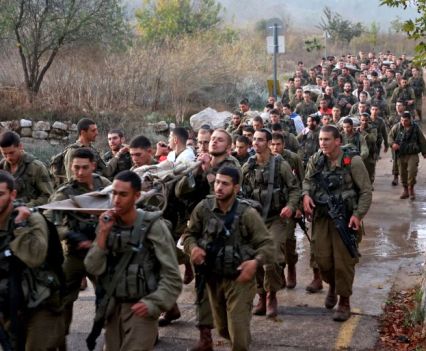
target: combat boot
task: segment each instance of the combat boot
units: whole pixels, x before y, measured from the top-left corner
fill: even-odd
[[[351,315],[350,305],[350,301],[349,297],[347,297],[339,296],[339,302],[336,310],[333,315],[333,320],[336,321],[345,321],[349,319]]]
[[[194,347],[189,350],[191,351],[213,351],[213,343],[212,339],[211,328],[207,326],[199,326],[200,336],[200,338],[198,342]]]
[[[266,293],[261,293],[263,294],[258,294],[259,298],[258,302],[253,311],[253,315],[255,315],[262,316],[266,314]]]
[[[335,292],[335,286],[330,285],[325,300],[325,307],[328,309],[333,309],[337,302],[337,296]]]
[[[407,199],[409,197],[408,188],[409,187],[405,186],[403,187],[403,191],[401,195],[400,194],[400,199]]]
[[[392,186],[397,186],[398,184],[398,175],[394,175],[394,178],[391,183]]]
[[[277,311],[278,305],[276,296],[276,292],[269,292],[267,293],[266,302],[266,314],[267,318],[273,318],[277,316]]]
[[[289,289],[293,289],[295,288],[297,283],[296,278],[296,269],[294,264],[292,265],[288,265],[288,272],[286,286]]]
[[[410,199],[411,200],[415,200],[415,197],[414,186],[409,186],[408,191]]]
[[[158,325],[161,327],[169,325],[173,321],[179,319],[181,316],[181,314],[179,309],[177,303],[175,303],[172,308],[168,311],[161,314],[161,316],[159,318]]]
[[[318,292],[323,289],[322,279],[318,268],[314,268],[313,271],[313,279],[311,283],[306,287],[306,291],[310,293],[314,293]]]
[[[187,285],[187,284],[191,283],[194,278],[194,273],[192,267],[192,265],[188,262],[186,263],[185,264],[185,271],[183,280],[183,284]]]

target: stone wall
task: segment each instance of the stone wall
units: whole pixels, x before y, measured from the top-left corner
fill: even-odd
[[[50,144],[55,145],[68,143],[77,139],[77,125],[70,122],[64,122],[56,121],[53,123],[45,121],[34,121],[27,119],[20,119],[22,120],[4,121],[0,121],[0,131],[9,130],[15,131],[17,133],[28,142],[31,139],[48,141]]]

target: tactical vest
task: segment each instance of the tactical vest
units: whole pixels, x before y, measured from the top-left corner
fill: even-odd
[[[412,123],[412,127],[407,131],[405,129],[401,124],[399,124],[395,140],[400,146],[398,153],[402,156],[402,155],[406,155],[417,154],[421,151],[419,143],[419,133],[420,133],[418,125],[416,123]]]
[[[356,185],[353,181],[351,173],[351,166],[353,154],[345,149],[342,159],[342,164],[333,170],[328,169],[326,157],[322,151],[318,151],[313,157],[313,161],[315,166],[315,172],[321,172],[327,185],[331,193],[336,196],[340,196],[341,195],[348,209],[348,211],[352,213],[356,208],[358,201],[358,191]],[[328,196],[323,188],[314,181],[311,195],[314,201],[317,206],[316,210],[320,211],[326,208]]]
[[[275,162],[274,182],[273,186],[271,203],[268,215],[268,218],[279,214],[282,208],[287,204],[289,196],[287,187],[283,181],[280,173],[281,169],[281,162],[284,162],[283,158],[279,155],[273,156],[271,155],[269,163],[262,167],[256,166],[256,157],[254,156],[250,157],[248,161],[247,173],[244,176],[244,189],[245,197],[258,201],[262,206],[266,206],[266,200],[268,197],[268,187],[270,167],[270,162]]]
[[[156,290],[160,279],[160,264],[155,254],[153,245],[146,237],[153,223],[161,217],[161,212],[148,212],[138,209],[136,222],[132,228],[124,228],[117,226],[113,226],[111,233],[108,237],[107,244],[108,253],[107,258],[107,267],[105,272],[99,279],[99,284],[107,291],[108,285],[112,283],[115,271],[120,271],[120,262],[124,255],[131,255],[129,263],[120,277],[116,285],[113,296],[119,300],[125,302],[139,301],[140,299]]]
[[[203,230],[201,238],[197,244],[206,251],[206,262],[209,272],[218,276],[230,279],[235,279],[240,273],[238,269],[242,262],[248,260],[253,259],[255,255],[255,251],[250,245],[250,238],[246,228],[242,222],[242,216],[247,209],[251,207],[250,203],[243,199],[236,199],[233,207],[227,215],[223,215],[213,212],[214,204],[214,196],[208,196],[203,203],[203,210],[202,214],[203,222]],[[231,219],[225,216],[233,216]]]

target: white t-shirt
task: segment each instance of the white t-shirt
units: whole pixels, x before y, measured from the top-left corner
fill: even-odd
[[[167,160],[174,163],[175,165],[184,162],[194,162],[196,158],[192,148],[188,147],[182,151],[177,157],[175,151],[170,151],[167,157]]]

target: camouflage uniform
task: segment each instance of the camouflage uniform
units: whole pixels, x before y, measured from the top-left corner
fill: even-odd
[[[316,128],[315,130],[306,129],[301,133],[297,136],[298,142],[299,140],[300,148],[298,154],[300,158],[303,162],[304,167],[306,167],[309,157],[318,151],[319,147],[319,136],[320,128]]]
[[[306,122],[309,115],[316,113],[319,110],[313,101],[308,102],[307,104],[304,100],[298,104],[297,105],[295,109],[295,113],[299,114],[301,117],[306,126]]]
[[[185,251],[189,256],[194,248],[199,246],[206,250],[207,245],[215,241],[222,232],[226,215],[235,210],[233,219],[239,223],[232,222],[232,230],[229,238],[224,241],[222,246],[225,257],[229,247],[234,251],[237,246],[237,252],[241,252],[241,258],[237,260],[232,253],[232,259],[234,268],[238,267],[242,261],[256,259],[259,265],[270,264],[274,262],[274,243],[271,236],[258,213],[243,201],[237,200],[226,214],[219,210],[215,197],[209,197],[197,205],[191,215],[187,228],[183,237]],[[250,334],[251,308],[255,292],[255,277],[250,282],[242,284],[235,282],[238,272],[231,269],[226,269],[227,274],[224,274],[225,270],[216,263],[217,257],[211,259],[215,262],[214,267],[207,267],[210,271],[206,277],[209,297],[216,327],[220,336],[230,340],[232,350],[248,350],[251,339]]]
[[[354,134],[350,135],[350,136],[344,133],[342,133],[342,145],[346,145],[350,144],[354,146],[358,151],[360,155],[363,160],[366,160],[369,155],[369,151],[367,143],[364,136],[362,135],[358,132],[354,132]]]
[[[286,263],[289,265],[295,265],[298,259],[296,251],[296,241],[293,230],[293,236],[288,236],[292,231],[286,229],[291,224],[288,219],[283,219],[279,216],[281,209],[287,206],[291,209],[294,214],[299,205],[300,197],[300,189],[290,166],[280,155],[275,156],[271,156],[267,164],[261,165],[256,163],[256,156],[254,156],[242,167],[243,179],[242,190],[245,197],[258,201],[264,208],[269,205],[269,211],[266,217],[266,224],[273,237],[275,243],[276,255],[277,260],[272,264],[262,267],[258,267],[257,278],[258,293],[263,296],[267,292],[277,292],[283,285],[282,266]],[[273,191],[270,204],[264,204],[268,190],[268,182],[271,162],[275,162],[275,167]]]
[[[390,102],[392,106],[395,106],[396,102],[400,100],[405,102],[405,103],[410,100],[415,100],[415,95],[414,90],[409,86],[407,86],[403,88],[401,87],[397,87],[394,91],[391,98]],[[413,111],[415,107],[415,102],[414,104],[408,105],[407,104],[407,109],[411,111]]]
[[[69,145],[65,151],[63,158],[64,165],[66,173],[66,178],[69,182],[72,178],[71,165],[72,161],[71,157],[73,152],[76,148],[81,148],[86,147],[90,149],[93,153],[95,157],[95,162],[97,166],[95,172],[101,175],[103,175],[106,169],[106,167],[105,163],[100,156],[97,150],[90,145],[91,146],[86,146],[82,144],[78,139],[76,143]]]
[[[389,146],[388,139],[388,134],[385,121],[381,117],[377,117],[374,121],[372,118],[370,123],[373,127],[377,129],[377,140],[376,144],[377,156],[377,160],[379,157],[382,144],[383,142],[387,150]]]
[[[351,93],[347,96],[344,92],[343,94],[339,94],[336,100],[337,104],[341,107],[341,116],[343,117],[349,115],[351,107],[356,103],[357,103],[358,99]],[[346,105],[348,104],[348,103],[352,106],[348,108]]]
[[[394,78],[390,80],[386,79],[384,82],[384,87],[386,94],[386,99],[389,104],[395,89],[398,87],[398,83],[396,79]],[[390,109],[392,110],[392,108],[390,105]]]
[[[46,168],[43,163],[30,154],[23,152],[16,171],[12,174],[10,166],[5,159],[0,161],[0,168],[10,173],[11,173],[15,180],[15,185],[17,192],[17,199],[25,203],[29,207],[39,206],[47,203],[50,196],[53,192],[53,188],[50,176]]]
[[[113,179],[115,175],[122,171],[126,170],[130,170],[132,166],[132,162],[131,157],[129,152],[121,154],[118,158],[114,156],[111,150],[104,154],[103,160],[106,164],[106,169],[104,173],[104,176],[111,180]]]
[[[369,175],[370,181],[373,185],[375,178],[375,168],[378,157],[377,142],[377,137],[378,131],[374,126],[370,126],[361,132],[362,136],[364,136],[365,140],[367,144],[369,153],[367,157],[363,160]]]
[[[411,77],[409,80],[409,84],[412,88],[414,92],[415,96],[415,108],[419,117],[419,119],[422,119],[422,98],[423,96],[426,92],[426,88],[424,79],[421,77],[417,78]]]
[[[288,149],[293,152],[297,153],[300,147],[299,143],[296,136],[286,131],[283,131],[283,136],[284,140],[285,148]]]
[[[352,214],[360,219],[365,216],[371,204],[372,198],[371,186],[367,172],[360,156],[352,156],[349,166],[343,162],[344,152],[339,156],[336,166],[332,166],[324,155],[320,151],[309,160],[303,185],[302,195],[309,195],[315,203],[312,228],[312,238],[315,260],[319,267],[322,279],[329,284],[335,285],[337,295],[348,297],[352,294],[352,288],[356,264],[359,258],[352,258],[339,235],[335,224],[328,214],[328,210],[322,199],[325,191],[317,184],[314,178],[314,174],[319,171],[331,182],[331,178],[338,180],[332,182],[335,186],[331,190],[333,194],[337,195],[341,194]],[[361,236],[358,232],[358,240],[361,240]],[[321,157],[326,160],[320,161]],[[319,167],[322,162],[323,167]]]
[[[97,277],[100,287],[106,290],[113,279],[117,267],[124,255],[131,251],[133,256],[117,284],[113,294],[115,305],[109,307],[110,314],[106,316],[105,335],[105,343],[108,351],[128,350],[132,351],[145,350],[152,350],[158,335],[158,318],[161,312],[169,310],[176,301],[181,291],[182,283],[175,253],[175,244],[166,224],[159,216],[159,213],[137,210],[137,217],[132,228],[125,226],[119,222],[115,224],[109,234],[105,250],[101,249],[97,243],[93,244],[84,261],[85,266],[88,272]],[[138,317],[131,309],[136,302],[143,302],[148,307],[148,317]],[[134,251],[135,243],[143,243],[142,249]]]
[[[375,97],[374,96],[371,100],[371,105],[376,105],[378,106],[380,110],[380,114],[382,118],[386,121],[388,121],[390,117],[390,112],[389,105],[386,101],[385,99],[378,99]]]
[[[65,276],[66,290],[66,295],[64,299],[65,307],[65,319],[66,333],[68,334],[72,318],[73,308],[73,303],[77,300],[79,293],[81,281],[87,274],[83,261],[88,250],[77,249],[78,241],[89,240],[93,241],[95,238],[95,230],[98,220],[96,216],[77,212],[67,211],[68,212],[46,210],[46,216],[57,226],[58,232],[62,240],[66,240],[66,254],[63,268]],[[96,174],[93,174],[93,189],[89,189],[86,185],[73,180],[62,185],[51,197],[49,202],[59,201],[71,198],[71,196],[81,195],[93,191],[98,191],[111,184],[109,180]],[[93,278],[89,276],[93,282]]]

